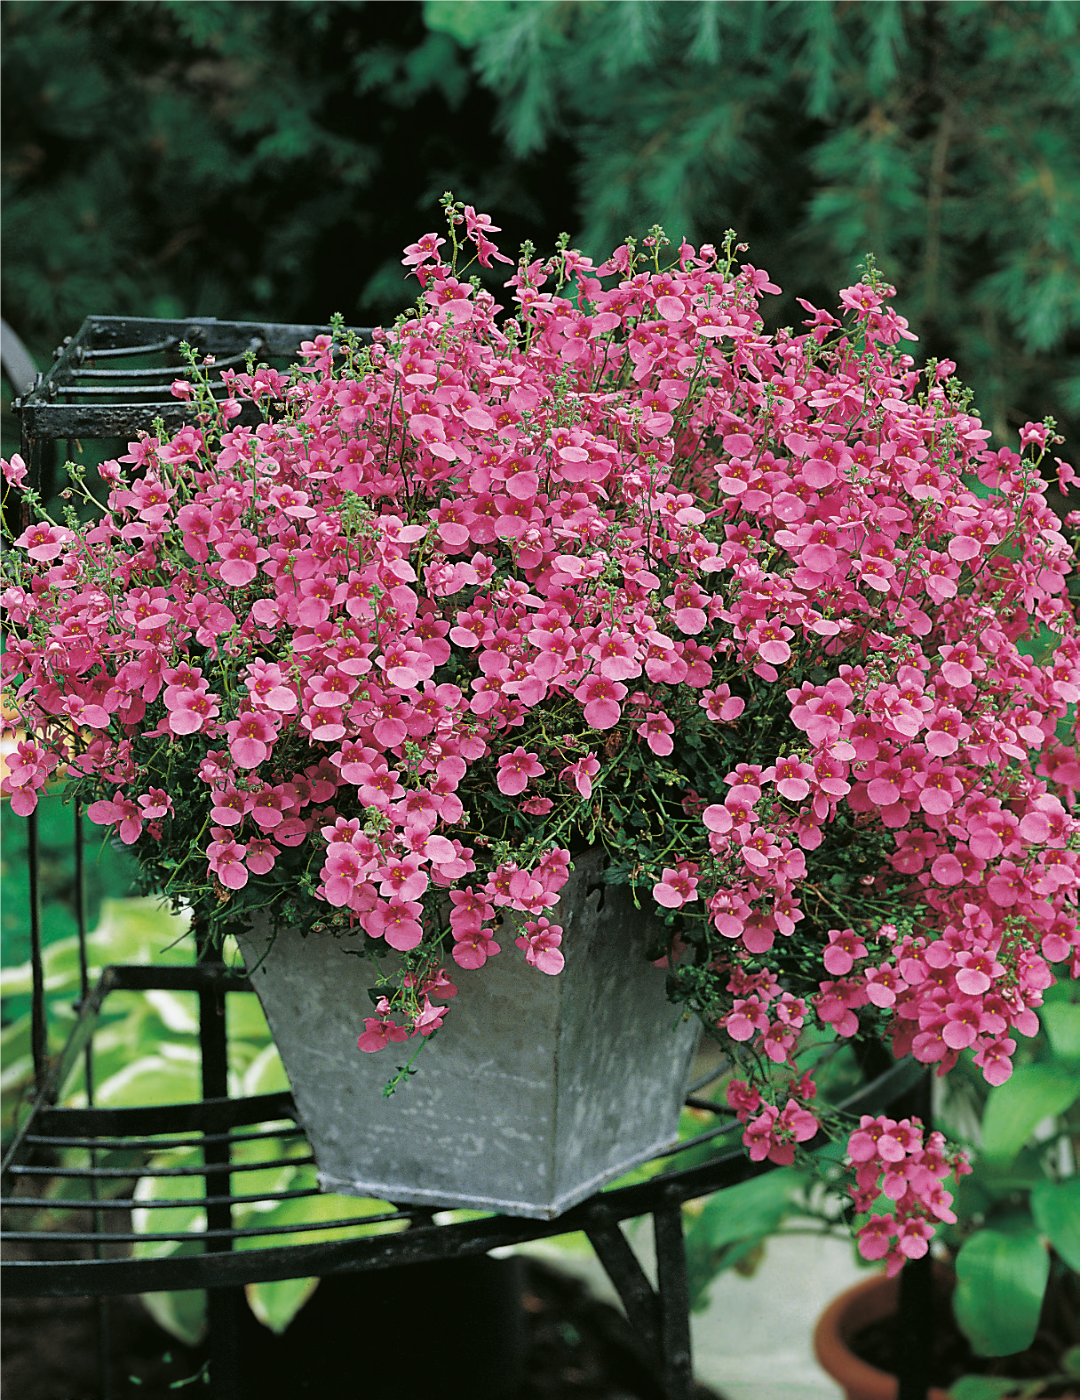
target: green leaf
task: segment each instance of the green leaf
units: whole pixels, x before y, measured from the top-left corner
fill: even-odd
[[[276,1247],[300,1244],[310,1244],[382,1233],[395,1233],[407,1227],[408,1221],[400,1218],[369,1224],[365,1223],[370,1216],[392,1213],[393,1206],[376,1199],[320,1193],[315,1195],[278,1201],[270,1210],[237,1208],[237,1223],[246,1228],[257,1226],[275,1227],[286,1226],[305,1227],[318,1225],[337,1226],[339,1221],[351,1222],[344,1228],[300,1228],[272,1236],[246,1236],[236,1241],[237,1249]],[[296,1189],[315,1184],[315,1172],[309,1167],[298,1169],[289,1189]]]
[[[190,1058],[168,1057],[164,1054],[146,1056],[120,1070],[97,1087],[95,1101],[102,1106],[114,1107],[195,1102],[202,1098],[201,1073],[198,1051],[193,1048]],[[162,1046],[162,1050],[182,1048]]]
[[[1055,1001],[1040,1007],[1039,1016],[1056,1056],[1064,1060],[1080,1061],[1080,1004]]]
[[[150,990],[145,993],[146,1000],[169,1031],[186,1035],[197,1036],[199,1032],[198,997],[197,993],[172,993],[160,990]]]
[[[228,1035],[230,1040],[243,1039],[257,1042],[261,1045],[269,1041],[271,1037],[264,1013],[256,995],[237,995],[229,995],[226,1005],[228,1024]]]
[[[1064,1112],[1080,1097],[1080,1080],[1073,1067],[1053,1064],[1032,1064],[1018,1066],[1005,1083],[991,1090],[988,1096],[983,1121],[983,1149],[985,1156],[1008,1161],[1019,1151],[1039,1123]]]
[[[158,1259],[203,1252],[203,1243],[198,1237],[206,1228],[205,1210],[200,1204],[152,1207],[149,1203],[205,1196],[205,1177],[194,1175],[189,1177],[142,1176],[135,1189],[133,1198],[140,1203],[132,1212],[132,1228],[138,1234],[183,1233],[193,1237],[187,1240],[139,1240],[132,1247],[133,1258]],[[189,1346],[197,1346],[206,1332],[206,1293],[200,1289],[141,1294],[141,1301],[158,1324]],[[159,1166],[193,1166],[202,1162],[199,1149],[185,1148],[158,1154],[150,1160]]]
[[[1012,1378],[968,1375],[950,1385],[949,1394],[952,1400],[997,1400],[1001,1397],[1023,1394],[1016,1389],[1021,1383]],[[1043,1388],[1040,1381],[1039,1388]]]
[[[290,1084],[275,1045],[271,1043],[252,1060],[243,1077],[243,1096],[253,1096],[290,1089]]]
[[[207,1296],[204,1290],[176,1290],[169,1292],[145,1293],[139,1296],[142,1303],[158,1325],[182,1342],[191,1347],[197,1347],[205,1336],[207,1328]],[[199,1249],[183,1247],[175,1253],[198,1253]]]
[[[474,0],[425,0],[423,11],[425,24],[428,29],[448,33],[466,47],[474,44],[501,20],[512,7],[503,0],[487,0],[483,6],[477,5]]]
[[[205,1208],[200,1204],[169,1205],[157,1206],[157,1202],[170,1202],[177,1199],[194,1200],[205,1196],[205,1177],[195,1174],[183,1177],[142,1176],[132,1196],[139,1204],[132,1210],[132,1228],[135,1233],[147,1235],[169,1233],[199,1234],[206,1229]],[[201,1150],[193,1148],[183,1148],[157,1154],[150,1161],[157,1167],[199,1166],[202,1160]],[[166,1258],[178,1251],[181,1241],[144,1239],[133,1244],[132,1253],[135,1258]],[[202,1242],[195,1242],[201,1251]]]
[[[1031,1207],[1036,1226],[1049,1240],[1053,1248],[1071,1268],[1080,1272],[1080,1177],[1073,1177],[1061,1182],[1041,1181],[1031,1192]]]
[[[192,944],[186,937],[187,922],[163,909],[158,900],[147,898],[104,899],[99,924],[87,935],[87,957],[92,980],[106,964],[188,963],[192,962]],[[75,992],[79,985],[79,949],[77,935],[52,942],[43,953],[46,992]],[[18,966],[0,968],[0,996],[28,994],[32,987],[32,966],[27,962]]]
[[[365,1225],[366,1217],[387,1213],[392,1209],[386,1203],[372,1199],[321,1194],[278,1202],[269,1210],[240,1208],[237,1212],[237,1223],[247,1228],[257,1225],[270,1227],[311,1225],[317,1222],[353,1221],[351,1228],[326,1230],[300,1229],[268,1237],[245,1237],[236,1242],[240,1249],[313,1243],[374,1233],[394,1232],[406,1227],[407,1222],[399,1220]],[[249,1305],[257,1319],[276,1333],[283,1333],[317,1287],[318,1278],[308,1277],[277,1282],[250,1284],[245,1291]],[[294,1173],[289,1189],[297,1189],[315,1181],[310,1168],[288,1169]]]
[[[295,1316],[314,1293],[320,1281],[317,1276],[297,1279],[252,1283],[245,1286],[245,1295],[252,1312],[258,1321],[278,1335],[285,1331]]]
[[[1011,1355],[1029,1346],[1035,1334],[1049,1273],[1049,1256],[1035,1228],[1020,1219],[1014,1228],[981,1228],[963,1244],[956,1258],[957,1287],[952,1301],[956,1320],[978,1354],[989,1356]]]
[[[268,1197],[280,1192],[307,1187],[316,1183],[309,1177],[301,1177],[304,1169],[290,1163],[281,1166],[247,1170],[237,1179],[243,1181],[243,1194],[248,1195],[264,1195]],[[309,1151],[306,1141],[298,1138],[288,1143],[278,1138],[259,1138],[235,1143],[232,1149],[232,1161],[243,1166],[285,1158],[297,1158],[307,1155]],[[234,1222],[238,1227],[245,1228],[267,1220],[270,1213],[264,1210],[261,1203],[247,1203],[234,1208]]]

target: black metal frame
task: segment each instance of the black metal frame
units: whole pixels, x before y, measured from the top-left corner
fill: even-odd
[[[693,1387],[681,1205],[769,1169],[735,1150],[696,1167],[677,1169],[678,1155],[728,1131],[735,1121],[727,1118],[668,1153],[669,1167],[646,1183],[603,1191],[551,1221],[492,1216],[443,1224],[432,1207],[401,1206],[362,1225],[396,1227],[396,1233],[349,1235],[357,1222],[341,1222],[341,1238],[316,1243],[234,1250],[244,1235],[272,1238],[272,1229],[236,1229],[232,1209],[240,1203],[276,1197],[244,1195],[243,1174],[252,1165],[231,1160],[236,1143],[303,1134],[289,1093],[229,1099],[226,1072],[225,998],[251,992],[247,981],[211,959],[204,948],[192,967],[110,966],[89,986],[82,888],[82,823],[75,810],[75,842],[81,982],[77,1021],[62,1055],[48,1063],[35,813],[29,819],[35,1099],[2,1164],[4,1214],[42,1208],[39,1198],[18,1193],[42,1176],[85,1181],[90,1201],[52,1198],[48,1206],[87,1211],[89,1231],[7,1230],[3,1238],[46,1254],[86,1241],[90,1258],[10,1260],[0,1265],[0,1281],[11,1296],[94,1296],[99,1300],[101,1397],[110,1397],[107,1298],[112,1295],[199,1287],[209,1289],[210,1357],[214,1395],[227,1400],[240,1394],[235,1318],[244,1283],[370,1270],[478,1255],[499,1247],[583,1229],[621,1298],[631,1323],[654,1359],[659,1381],[668,1400],[689,1400]],[[57,440],[133,436],[160,418],[168,429],[181,426],[191,411],[166,393],[177,366],[100,368],[131,357],[173,357],[181,339],[234,363],[255,356],[287,356],[328,327],[221,322],[202,317],[178,322],[92,316],[59,351],[52,370],[20,401],[24,455],[33,480],[40,480],[43,450]],[[203,1099],[197,1103],[123,1109],[94,1107],[93,1035],[110,992],[151,989],[198,993]],[[134,1208],[164,1208],[185,1201],[207,1209],[203,1253],[153,1259],[107,1257],[111,1250],[149,1236],[108,1230],[106,1217]],[[147,1170],[98,1165],[103,1153],[116,1150],[148,1151],[179,1143],[202,1148],[203,1163],[191,1168],[157,1168],[157,1175],[205,1179],[205,1195],[157,1202],[134,1201],[134,1184]],[[901,1290],[900,1400],[926,1400],[928,1260],[904,1268]],[[842,1106],[851,1113],[894,1111],[930,1118],[927,1071],[909,1059],[893,1065]],[[618,1225],[644,1215],[652,1215],[659,1284],[654,1288]],[[58,1107],[59,1096],[81,1061],[88,1102],[85,1108]],[[87,1166],[58,1167],[40,1162],[42,1154],[58,1148],[85,1152]],[[691,1086],[689,1103],[721,1115],[725,1110],[696,1096],[714,1074]],[[105,1182],[130,1181],[125,1197],[101,1198]],[[164,1231],[149,1238],[187,1240],[190,1236]],[[286,1121],[294,1127],[243,1131]]]

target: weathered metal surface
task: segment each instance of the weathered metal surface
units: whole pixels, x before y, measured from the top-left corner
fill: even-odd
[[[564,972],[550,977],[528,966],[514,943],[515,929],[504,924],[496,938],[503,950],[479,972],[460,972],[446,1025],[418,1058],[417,1073],[388,1099],[380,1092],[396,1066],[413,1053],[415,1041],[365,1055],[355,1044],[372,1007],[366,991],[376,976],[366,960],[346,954],[340,941],[330,936],[291,937],[285,931],[269,944],[266,929],[252,936],[243,951],[291,1082],[296,1106],[313,1147],[324,1189],[398,1201],[474,1207],[550,1219],[675,1142],[679,1112],[698,1035],[697,1022],[683,1021],[665,995],[665,973],[647,962],[648,915],[635,909],[627,887],[603,887],[601,856],[597,852],[578,860],[552,919],[564,925]]]

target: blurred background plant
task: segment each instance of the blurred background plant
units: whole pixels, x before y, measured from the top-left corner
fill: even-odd
[[[967,1056],[935,1086],[935,1125],[969,1152],[974,1169],[957,1183],[945,1182],[954,1195],[955,1222],[941,1229],[934,1251],[955,1270],[956,1286],[951,1294],[953,1316],[971,1351],[962,1359],[973,1371],[996,1368],[995,1358],[1009,1358],[1001,1374],[971,1375],[952,1393],[967,1400],[991,1400],[1014,1389],[1005,1375],[1074,1382],[1080,1367],[1080,982],[1063,977],[1047,992],[1037,1035],[1019,1046],[1013,1075],[1002,1085],[990,1088]],[[831,1145],[816,1153],[818,1171],[804,1166],[785,1167],[751,1179],[689,1207],[685,1227],[692,1306],[699,1311],[707,1306],[711,1285],[726,1267],[752,1274],[773,1236],[782,1231],[831,1233],[837,1229],[844,1203],[826,1186],[836,1149]],[[896,1352],[891,1319],[878,1342],[887,1365]]]
[[[1047,990],[1038,1035],[1020,1046],[1012,1077],[996,1088],[989,1088],[968,1060],[962,1059],[942,1083],[938,1118],[952,1139],[968,1146],[975,1169],[961,1180],[954,1205],[958,1221],[943,1231],[942,1242],[954,1259],[958,1283],[953,1302],[956,1320],[978,1354],[1004,1357],[1033,1345],[1048,1298],[1071,1333],[1063,1340],[1080,1351],[1080,983],[1063,979]]]
[[[134,0],[127,4],[8,2],[3,8],[3,181],[6,245],[4,316],[40,359],[90,312],[324,321],[333,311],[369,324],[399,310],[405,295],[399,251],[433,215],[444,188],[495,214],[511,247],[527,235],[543,248],[564,228],[590,254],[660,221],[674,237],[716,241],[731,226],[783,289],[772,320],[798,322],[797,294],[824,306],[872,251],[929,354],[955,359],[996,437],[1015,446],[1016,428],[1051,411],[1075,445],[1080,391],[1080,9],[1061,0],[882,0],[874,5],[772,0],[499,0],[385,4],[322,0],[237,5],[210,0]]]
[[[195,1102],[202,1097],[197,993],[114,991],[107,998],[94,1042],[94,1104],[112,1108]],[[307,1243],[404,1228],[405,1220],[365,1224],[365,1218],[393,1210],[383,1201],[319,1193],[314,1163],[305,1140],[284,1120],[281,1134],[235,1144],[232,1160],[243,1173],[244,1196],[287,1193],[275,1201],[246,1200],[234,1207],[233,1224],[239,1229],[276,1229],[274,1236],[241,1235],[237,1249]],[[132,1246],[133,1257],[153,1258],[201,1251],[207,1213],[193,1198],[205,1195],[205,1178],[147,1175],[146,1168],[180,1168],[201,1162],[201,1148],[180,1146],[161,1150],[123,1149],[99,1152],[97,1165],[119,1173],[105,1181],[105,1197],[134,1196],[131,1230],[151,1237]],[[169,913],[153,899],[105,897],[100,903],[98,920],[87,937],[87,960],[91,986],[109,964],[191,964],[195,950],[184,920]],[[252,1097],[290,1088],[255,994],[232,995],[227,1001],[230,1095]],[[7,1141],[33,1088],[29,1010],[9,1014],[30,999],[31,966],[27,963],[0,969],[0,990],[7,1019],[0,1036],[4,1064],[0,1126]],[[80,965],[77,935],[65,935],[51,941],[44,953],[45,988],[49,1005],[50,1054],[61,1050],[75,1017],[74,1000],[80,993]],[[50,1176],[32,1218],[20,1211],[19,1228],[41,1230],[75,1228],[82,1213],[71,1201],[92,1203],[87,1177]],[[160,1326],[187,1345],[196,1346],[206,1331],[206,1297],[201,1289],[144,1294],[143,1302]],[[316,1277],[248,1284],[245,1292],[254,1316],[275,1332],[282,1332],[319,1285]],[[83,1077],[78,1073],[63,1089],[60,1102],[77,1106],[87,1102]],[[60,1148],[51,1167],[85,1167],[83,1150]],[[157,1240],[152,1235],[173,1231],[189,1232],[191,1241]],[[319,1231],[319,1222],[357,1221],[347,1230]],[[62,903],[49,899],[45,910],[63,917]]]

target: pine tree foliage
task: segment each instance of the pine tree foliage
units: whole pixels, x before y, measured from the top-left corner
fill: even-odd
[[[548,247],[562,228],[593,253],[660,221],[672,235],[715,241],[731,226],[785,290],[772,315],[781,324],[800,320],[796,294],[826,305],[872,252],[922,337],[920,352],[954,358],[976,390],[976,404],[1003,441],[1025,420],[1055,412],[1075,458],[1080,434],[1080,7],[1065,0],[882,0],[870,5],[834,0],[462,0],[383,4],[350,0],[196,0],[56,1],[8,0],[3,9],[4,315],[40,354],[92,312],[320,320],[339,309],[352,321],[391,316],[407,298],[399,249],[433,224],[436,201],[445,188],[495,215],[510,245],[525,235]]]
[[[552,240],[561,226],[528,191],[533,181],[558,203],[570,199],[560,152],[523,164],[490,138],[495,102],[470,74],[467,52],[450,35],[424,28],[421,5],[292,0],[288,3],[158,0],[114,4],[64,0],[46,5],[15,0],[3,6],[3,189],[5,212],[4,302],[6,319],[40,352],[47,351],[90,312],[324,321],[335,311],[366,321],[397,313],[409,297],[400,249],[436,218],[438,197],[450,186],[520,222],[522,236],[539,228]]]
[[[923,350],[956,359],[977,390],[977,405],[1003,440],[1024,420],[1055,408],[1080,415],[1080,6],[1059,1],[886,0],[864,5],[840,0],[700,0],[672,5],[659,0],[490,0],[483,4],[428,0],[426,22],[471,49],[476,74],[499,98],[499,127],[515,154],[536,153],[561,136],[576,149],[581,224],[577,232],[587,251],[599,251],[659,220],[673,234],[714,241],[731,226],[788,292],[780,317],[797,320],[794,294],[823,298],[850,279],[868,252],[899,289],[901,308],[923,335]]]

